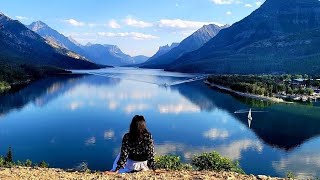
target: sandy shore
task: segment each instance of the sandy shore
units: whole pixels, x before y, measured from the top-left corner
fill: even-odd
[[[270,101],[280,103],[285,103],[287,102],[282,99],[273,97],[270,97],[258,95],[248,93],[244,93],[237,91],[233,90],[229,88],[212,83],[211,84],[208,80],[204,81],[208,86],[217,88],[221,90],[222,90],[239,95],[245,97],[247,97],[260,100],[266,101]]]
[[[0,168],[0,179],[3,180],[109,180],[113,179],[130,180],[134,179],[145,180],[155,180],[159,179],[168,180],[219,180],[227,180],[280,180],[284,178],[272,178],[267,176],[259,175],[261,176],[247,175],[240,175],[236,173],[222,172],[218,173],[214,172],[202,171],[171,171],[153,172],[151,171],[119,175],[121,174],[111,175],[104,175],[101,173],[92,173],[70,172],[65,172],[64,170],[51,168],[33,168],[17,167],[12,168]]]

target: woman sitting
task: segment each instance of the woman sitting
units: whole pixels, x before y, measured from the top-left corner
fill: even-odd
[[[105,174],[122,173],[126,173],[142,171],[148,170],[150,169],[155,170],[154,163],[154,146],[153,139],[151,133],[147,130],[146,126],[146,122],[143,116],[137,115],[133,117],[130,127],[129,133],[125,134],[122,140],[121,152],[117,157],[113,165],[113,169]]]

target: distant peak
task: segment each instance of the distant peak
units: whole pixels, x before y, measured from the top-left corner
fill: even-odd
[[[219,27],[223,28],[227,28],[231,26],[228,24],[226,24],[224,25]]]
[[[12,19],[8,17],[8,16],[1,12],[0,13],[0,18],[8,20],[12,20]]]
[[[30,29],[36,32],[41,29],[46,28],[50,28],[48,25],[41,21],[36,21],[32,23],[29,25],[29,27]]]
[[[41,21],[34,21],[36,22],[32,22],[36,24],[46,25],[46,26],[48,25]]]

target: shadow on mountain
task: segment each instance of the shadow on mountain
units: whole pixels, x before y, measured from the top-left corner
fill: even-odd
[[[30,103],[34,103],[37,106],[43,106],[67,92],[69,91],[78,85],[83,84],[98,86],[102,86],[115,85],[119,83],[121,79],[108,78],[89,75],[65,75],[61,76],[56,76],[43,79],[33,82],[27,86],[22,89],[18,90],[14,92],[10,92],[0,96],[0,116],[9,113],[14,110],[20,110],[24,107]]]
[[[217,108],[230,112],[236,119],[244,124],[249,128],[248,125],[247,113],[241,114],[234,114],[235,111],[240,110],[247,110],[252,107],[258,110],[265,111],[260,113],[252,113],[253,119],[251,126],[251,130],[262,140],[269,145],[275,147],[288,151],[292,150],[309,140],[320,135],[320,107],[315,106],[279,104],[268,103],[223,93],[209,88],[201,82],[195,82],[191,83],[186,83],[171,87],[173,90],[177,90],[178,92],[200,108],[201,110],[210,112]]]

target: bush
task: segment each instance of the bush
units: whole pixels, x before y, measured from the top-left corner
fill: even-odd
[[[24,163],[18,160],[16,163],[17,166],[24,166]]]
[[[240,167],[238,163],[239,162],[234,162],[231,160],[227,158],[220,156],[220,154],[214,151],[215,152],[208,153],[204,153],[199,155],[195,155],[192,159],[192,165],[194,165],[197,169],[198,170],[220,171],[224,171],[235,172],[242,174],[245,174],[243,170]]]
[[[39,163],[39,167],[42,168],[48,168],[49,166],[49,164],[44,161],[42,161]]]
[[[290,170],[287,174],[287,178],[290,179],[295,179],[295,176],[294,175]]]
[[[28,167],[32,167],[32,161],[28,159],[27,159],[25,163],[25,166]]]
[[[188,165],[182,164],[179,156],[171,155],[165,155],[163,156],[156,156],[155,159],[155,163],[156,169],[176,170],[182,170],[182,169],[186,170],[190,170],[190,165]],[[192,170],[192,167],[191,168]]]
[[[3,157],[1,155],[0,158],[0,167],[3,167],[5,165],[5,161]]]

